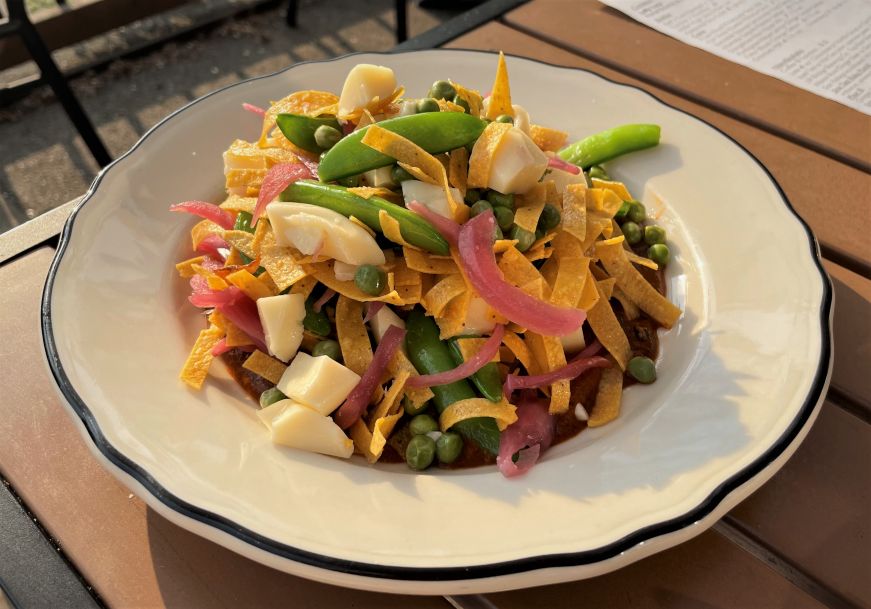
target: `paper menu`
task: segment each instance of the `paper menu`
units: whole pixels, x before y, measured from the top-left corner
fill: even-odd
[[[681,41],[871,115],[871,3],[867,0],[601,0],[607,5],[650,27]]]

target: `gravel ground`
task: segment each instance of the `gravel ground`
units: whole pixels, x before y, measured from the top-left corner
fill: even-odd
[[[183,104],[215,89],[246,78],[269,73],[299,61],[332,57],[355,51],[387,50],[396,44],[392,0],[303,0],[300,4],[298,28],[286,28],[281,9],[272,9],[241,17],[183,41],[170,42],[145,56],[115,61],[104,70],[73,79],[72,86],[113,156],[118,156],[131,147],[143,132]],[[58,103],[46,87],[0,110],[0,233],[82,194],[99,169]],[[409,2],[409,35],[415,36],[457,13],[448,11],[424,11]],[[72,49],[69,61],[82,54],[80,50]]]

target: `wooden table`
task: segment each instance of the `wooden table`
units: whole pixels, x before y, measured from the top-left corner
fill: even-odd
[[[0,237],[0,388],[0,473],[9,488],[0,491],[0,580],[19,607],[199,608],[324,607],[496,607],[503,609],[530,607],[834,607],[871,606],[871,249],[868,238],[871,198],[871,118],[666,37],[592,1],[534,0],[499,17],[504,2],[490,2],[470,17],[413,40],[408,45],[496,49],[557,64],[588,69],[620,82],[633,84],[719,127],[755,154],[769,168],[818,237],[835,290],[835,366],[828,398],[808,438],[780,473],[708,531],[688,543],[646,559],[616,573],[580,582],[478,597],[418,598],[373,594],[317,584],[268,569],[176,527],[153,512],[98,466],[58,401],[43,364],[38,322],[40,293],[66,207]]]

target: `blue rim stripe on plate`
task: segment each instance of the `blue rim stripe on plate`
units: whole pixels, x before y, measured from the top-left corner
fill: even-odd
[[[651,93],[633,85],[621,83],[586,69],[569,67],[511,54],[505,55],[563,70],[590,73],[615,85],[640,91],[662,105],[707,125],[737,146],[763,170],[777,190],[784,204],[805,231],[814,263],[820,275],[823,289],[820,314],[822,344],[820,359],[810,391],[797,415],[781,436],[755,461],[723,482],[697,506],[678,517],[642,528],[614,542],[593,550],[535,556],[497,563],[456,567],[407,567],[373,564],[337,558],[308,551],[278,542],[243,527],[228,519],[191,504],[167,491],[146,471],[111,445],[103,435],[92,413],[76,391],[63,369],[55,342],[51,316],[51,301],[55,278],[61,260],[69,244],[76,217],[94,194],[103,178],[118,163],[131,154],[154,132],[175,116],[205,99],[234,87],[287,72],[299,65],[332,62],[356,55],[390,55],[422,52],[411,51],[402,53],[353,53],[332,59],[301,62],[273,73],[229,85],[201,97],[170,114],[145,133],[131,149],[100,172],[65,224],[56,253],[49,270],[42,297],[41,324],[44,347],[50,369],[59,389],[81,420],[97,448],[108,461],[133,478],[169,509],[217,529],[259,549],[292,561],[319,568],[364,577],[410,581],[464,580],[489,578],[548,568],[589,565],[613,558],[639,544],[683,529],[708,516],[730,493],[751,480],[784,452],[803,429],[817,406],[828,380],[831,356],[831,336],[830,323],[832,300],[831,284],[822,266],[817,242],[807,223],[798,215],[773,175],[749,150],[716,126],[660,99]],[[434,49],[427,52],[493,54],[476,49]]]

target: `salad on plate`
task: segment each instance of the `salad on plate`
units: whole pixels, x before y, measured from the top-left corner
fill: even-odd
[[[190,282],[190,303],[202,310],[206,323],[182,368],[180,379],[195,390],[203,386],[214,358],[222,358],[233,377],[258,404],[257,414],[275,443],[346,459],[357,453],[372,463],[404,461],[413,470],[495,464],[509,478],[529,470],[550,446],[618,418],[625,386],[656,381],[657,330],[672,328],[682,311],[666,298],[663,271],[670,258],[666,234],[621,182],[611,180],[600,164],[624,154],[659,144],[657,125],[625,124],[567,145],[568,133],[537,123],[512,99],[505,57],[500,54],[494,83],[488,95],[449,80],[437,80],[424,98],[409,98],[389,67],[361,64],[351,69],[340,92],[296,91],[265,109],[244,105],[264,121],[259,141],[234,140],[223,155],[227,197],[222,202],[184,201],[169,208],[201,218],[191,229],[193,256],[175,265],[181,277]]]

